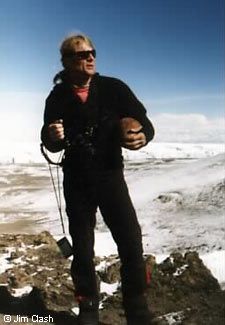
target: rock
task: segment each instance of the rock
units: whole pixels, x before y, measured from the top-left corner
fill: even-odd
[[[165,206],[168,211],[172,210],[171,211],[175,209],[175,210],[179,210],[183,208],[184,200],[184,198],[181,192],[169,192],[167,193],[161,193],[154,201],[158,204],[160,204],[160,208],[164,210]]]
[[[112,255],[104,259],[104,266],[98,271],[99,277],[100,275],[101,280],[107,283],[112,283],[119,282],[120,280],[120,270],[121,264],[119,259],[118,256]],[[100,264],[102,262],[101,260]]]
[[[29,315],[29,324],[42,324],[37,322],[32,322],[31,314],[46,315],[54,315],[54,324],[76,324],[76,318],[70,309],[76,306],[73,283],[70,274],[70,260],[63,257],[53,237],[49,233],[45,232],[38,235],[0,235],[0,260],[6,264],[6,268],[0,275],[0,314]],[[220,288],[219,283],[205,266],[196,252],[188,252],[184,254],[175,252],[158,265],[152,255],[145,256],[146,265],[151,274],[149,286],[147,292],[147,299],[152,312],[155,316],[152,324],[173,324],[220,325],[224,324],[224,292]],[[100,312],[100,317],[102,324],[126,325],[122,304],[122,298],[119,285],[114,295],[102,295],[102,308]],[[110,284],[120,282],[120,261],[116,255],[105,258],[96,258],[95,262],[99,280]],[[0,325],[5,323],[1,321],[0,315]]]
[[[225,207],[225,199],[224,201],[225,193],[225,179],[218,183],[217,183],[210,187],[203,187],[202,191],[199,193],[196,199],[196,201],[198,204],[202,204],[204,203],[210,205],[211,205],[212,208],[224,209]]]
[[[190,191],[187,189],[181,189],[180,191],[168,192],[161,193],[154,201],[158,208],[162,210],[166,208],[168,212],[169,211],[181,211],[189,210],[203,212],[204,214],[213,212],[213,214],[217,213],[219,214],[224,213],[225,203],[224,196],[225,198],[225,178],[221,181],[210,184],[203,186],[196,187],[195,191]]]
[[[180,253],[173,253],[160,264],[156,264],[153,256],[146,256],[146,263],[151,272],[151,281],[147,293],[148,302],[152,312],[155,316],[153,324],[186,324],[205,325],[224,324],[224,302],[225,294],[220,288],[218,281],[214,278],[209,270],[205,266],[196,252],[189,252],[184,255]],[[107,315],[107,320],[117,309],[117,315],[120,315],[120,322],[114,324],[123,324],[123,312],[121,308],[122,298],[120,293],[107,299],[104,303],[104,313],[102,313],[103,323],[105,320],[103,315]]]
[[[44,232],[38,235],[4,235],[4,240],[6,252],[8,244],[12,252],[9,255],[8,261],[12,266],[4,273],[0,275],[0,281],[1,285],[7,285],[8,291],[14,296],[18,289],[26,286],[30,286],[37,289],[42,300],[46,308],[55,311],[63,311],[70,308],[74,305],[74,290],[72,280],[70,276],[70,261],[65,259],[61,254],[56,242],[52,236],[47,232]],[[0,242],[3,246],[3,236],[0,236]]]

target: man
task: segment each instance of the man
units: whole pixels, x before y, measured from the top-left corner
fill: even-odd
[[[126,84],[117,79],[99,75],[96,71],[96,52],[93,44],[89,38],[84,35],[74,35],[64,40],[60,49],[63,69],[54,79],[56,85],[47,98],[44,116],[44,124],[41,137],[44,144],[50,151],[55,152],[65,149],[65,156],[63,164],[64,181],[63,181],[66,210],[69,221],[69,230],[72,238],[74,258],[71,267],[71,272],[75,287],[75,292],[80,308],[78,319],[80,324],[87,325],[93,325],[98,324],[98,313],[99,295],[96,282],[94,262],[94,230],[96,219],[96,211],[98,207],[117,245],[121,263],[121,275],[123,302],[128,325],[134,324],[143,325],[149,324],[150,315],[144,294],[146,289],[146,274],[143,253],[141,232],[135,211],[130,198],[123,174],[123,163],[121,151],[121,145],[131,150],[136,150],[146,145],[154,136],[153,126],[146,116],[146,110]]]

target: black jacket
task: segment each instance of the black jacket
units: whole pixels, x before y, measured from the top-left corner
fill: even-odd
[[[62,82],[55,86],[47,98],[44,115],[44,125],[42,129],[41,136],[42,141],[48,150],[55,152],[60,150],[66,147],[64,166],[80,169],[87,168],[93,168],[105,170],[119,168],[123,166],[119,120],[124,117],[133,117],[142,124],[145,135],[148,142],[154,137],[154,129],[151,122],[147,117],[145,108],[132,92],[127,85],[118,79],[99,75],[96,73],[91,82],[87,102],[83,103],[73,94],[71,85],[66,82]],[[59,119],[63,119],[66,141],[55,143],[51,142],[48,136],[47,128],[49,124]]]

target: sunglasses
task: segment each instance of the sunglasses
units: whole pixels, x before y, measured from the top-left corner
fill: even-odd
[[[85,60],[89,58],[90,54],[95,58],[96,58],[96,50],[94,49],[92,50],[83,51],[71,52],[65,53],[63,56],[65,57],[72,58],[80,60]]]

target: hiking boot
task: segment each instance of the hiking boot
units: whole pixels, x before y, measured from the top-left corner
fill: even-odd
[[[80,301],[79,302],[79,307],[78,324],[81,325],[98,325],[99,323],[99,304],[98,300],[94,299],[84,298]]]
[[[144,295],[139,295],[141,296],[129,297],[124,298],[123,304],[124,306],[127,323],[127,325],[150,325],[151,323],[152,317],[153,319],[151,312],[149,311],[146,299]]]

